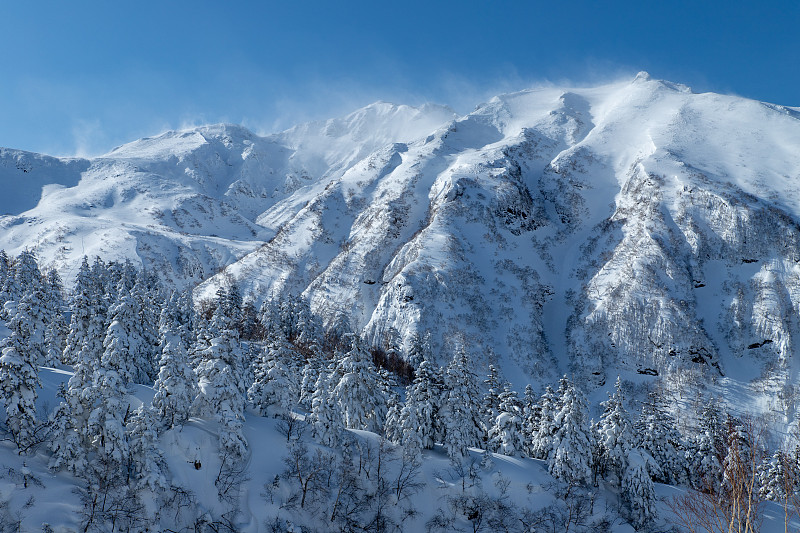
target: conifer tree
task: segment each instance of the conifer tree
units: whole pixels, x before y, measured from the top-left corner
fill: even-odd
[[[619,486],[627,465],[628,456],[634,447],[632,425],[625,407],[620,378],[618,377],[615,386],[615,391],[613,395],[609,395],[609,400],[600,403],[604,409],[600,418],[594,427],[596,451],[594,455],[598,472],[602,475],[608,475],[613,485]]]
[[[628,457],[626,468],[621,481],[622,499],[626,506],[629,520],[636,529],[641,529],[653,523],[657,516],[656,498],[653,483],[649,476],[645,458],[636,449]]]
[[[151,409],[145,405],[141,405],[131,416],[126,428],[127,433],[130,444],[130,459],[134,478],[139,488],[146,488],[153,492],[169,488],[169,484],[165,476],[166,464],[158,442],[157,424]]]
[[[154,384],[155,394],[152,402],[154,414],[165,428],[169,428],[177,425],[181,425],[188,419],[192,404],[197,392],[195,384],[195,376],[188,363],[188,358],[176,319],[172,313],[175,309],[168,306],[162,312],[160,318],[161,345],[162,349],[158,376]]]
[[[33,324],[26,305],[26,297],[22,301],[10,323],[11,335],[4,340],[0,360],[0,396],[6,409],[6,425],[19,449],[25,450],[33,443],[36,427],[35,402],[37,396],[37,389],[40,385],[35,354],[30,345]]]
[[[511,385],[507,382],[499,396],[498,415],[489,431],[487,449],[510,456],[525,454],[522,407],[515,391],[511,390]]]
[[[447,367],[445,375],[445,386],[447,398],[443,413],[445,429],[444,444],[450,457],[456,459],[466,456],[468,447],[481,446],[485,440],[485,433],[481,415],[480,394],[476,375],[470,369],[466,353],[462,347],[458,347],[451,361]]]
[[[533,435],[530,444],[529,452],[531,457],[545,460],[549,458],[549,454],[552,449],[552,437],[555,432],[554,419],[559,407],[559,399],[550,386],[547,386],[539,402],[539,407],[538,420],[536,420],[536,431]]]
[[[289,362],[292,358],[293,352],[285,341],[274,341],[254,360],[254,380],[247,392],[248,403],[253,410],[263,416],[269,413],[275,416],[288,415],[294,405],[294,399],[298,396],[297,385],[292,378],[292,373],[289,368]]]
[[[245,393],[241,355],[237,331],[231,328],[231,319],[224,314],[224,310],[217,306],[208,329],[217,333],[211,338],[207,347],[198,354],[199,361],[196,371],[199,389],[193,408],[198,415],[216,418],[220,425],[220,453],[240,460],[246,455],[247,444],[242,432],[242,424],[245,400]]]
[[[333,398],[341,411],[345,427],[352,429],[360,429],[382,434],[387,410],[388,386],[373,364],[369,354],[363,346],[362,340],[355,338],[351,349],[339,362],[334,374],[341,376],[332,391]]]
[[[341,440],[344,427],[341,411],[334,398],[332,389],[333,373],[322,371],[319,376],[311,400],[311,413],[309,418],[312,425],[313,436],[321,444],[331,447],[336,447]]]
[[[569,484],[584,484],[590,481],[591,475],[590,462],[592,446],[591,437],[591,432],[586,412],[586,402],[583,396],[565,376],[561,381],[559,389],[563,391],[558,408],[553,420],[553,426],[555,430],[552,436],[551,450],[548,456],[548,467],[549,473],[558,479]]]
[[[681,436],[677,430],[674,419],[668,411],[662,398],[656,393],[652,393],[643,405],[641,414],[635,425],[635,446],[648,453],[659,467],[650,473],[654,481],[670,484],[676,484],[683,483],[685,479],[685,469],[681,446]]]
[[[402,444],[407,451],[417,454],[423,449],[432,449],[437,438],[441,438],[444,433],[441,423],[443,384],[443,380],[440,369],[432,362],[426,359],[419,364],[414,380],[406,389],[406,402],[399,411],[396,443]]]

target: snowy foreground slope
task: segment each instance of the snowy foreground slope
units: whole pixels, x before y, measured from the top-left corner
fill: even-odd
[[[12,253],[33,247],[44,266],[60,267],[68,286],[82,255],[132,259],[184,285],[203,281],[194,294],[198,301],[234,279],[255,301],[301,294],[328,325],[347,322],[376,345],[387,340],[408,350],[412,335],[429,333],[434,353],[446,352],[455,338],[464,338],[478,366],[494,361],[520,389],[526,382],[551,383],[565,371],[593,387],[609,385],[618,374],[667,377],[676,385],[703,381],[752,402],[741,408],[769,413],[786,423],[795,417],[800,295],[800,151],[800,113],[793,109],[719,94],[694,94],[689,88],[639,75],[634,80],[593,88],[545,88],[498,96],[462,118],[443,107],[414,108],[377,103],[337,120],[309,124],[263,138],[232,125],[209,126],[136,141],[93,160],[59,160],[13,151],[0,151],[0,177],[28,196],[46,182],[37,206],[23,202],[0,222],[0,247]]]
[[[233,500],[220,497],[220,462],[216,422],[195,417],[184,425],[162,433],[158,444],[169,467],[167,472],[177,499],[164,509],[148,509],[147,515],[159,517],[157,522],[150,522],[148,531],[193,530],[185,525],[201,523],[203,515],[218,517],[235,507],[237,531],[256,532],[284,529],[291,522],[322,532],[332,527],[323,520],[315,524],[297,512],[297,502],[288,502],[296,488],[285,476],[290,446],[280,420],[256,416],[250,413],[245,416],[244,433],[253,450],[241,474],[231,480]],[[458,472],[440,447],[425,452],[423,466],[412,476],[414,483],[401,488],[397,499],[397,480],[404,465],[390,445],[382,457],[385,462],[383,474],[390,485],[386,506],[388,516],[399,521],[403,531],[424,531],[432,525],[439,509],[447,510],[458,497],[482,495],[488,506],[500,500],[512,513],[508,519],[510,528],[517,530],[525,519],[520,510],[529,510],[528,521],[535,512],[550,508],[557,510],[559,515],[532,521],[534,531],[564,531],[564,527],[587,532],[580,524],[596,523],[594,531],[626,533],[635,531],[620,515],[621,502],[618,490],[604,484],[593,490],[592,508],[570,509],[563,504],[570,499],[558,490],[564,488],[548,474],[546,461],[492,454],[489,459],[478,450],[472,449],[464,464],[472,463],[472,472]],[[86,518],[81,492],[85,487],[84,481],[63,472],[54,473],[47,469],[48,455],[40,452],[32,456],[19,456],[11,443],[1,442],[0,450],[0,523],[4,531],[43,531],[43,523],[49,525],[53,531],[80,531]],[[41,367],[40,376],[43,386],[39,393],[38,407],[42,409],[58,402],[55,393],[60,383],[65,385],[71,373]],[[668,531],[671,514],[668,502],[687,490],[656,484],[660,520],[649,531]],[[784,531],[784,513],[777,504],[767,502],[763,511],[762,533]],[[332,464],[341,459],[341,451],[316,444],[307,431],[291,441],[307,448],[311,457],[318,451]],[[436,531],[469,530],[492,531],[488,511],[482,522],[476,516],[469,520],[463,517]],[[356,442],[376,455],[380,445],[377,435],[363,431],[350,431]],[[136,385],[127,398],[133,409],[152,400],[153,389]],[[181,505],[180,496],[192,497],[192,503]],[[800,527],[800,523],[793,519],[789,523],[790,531]],[[218,525],[208,528],[201,531],[228,531]]]

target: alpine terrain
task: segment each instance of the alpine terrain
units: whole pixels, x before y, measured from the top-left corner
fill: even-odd
[[[640,73],[632,80],[588,88],[543,87],[498,96],[462,116],[441,105],[408,106],[377,102],[345,116],[262,136],[232,124],[211,125],[140,139],[92,159],[62,158],[0,148],[0,250],[4,335],[0,365],[0,394],[6,406],[0,480],[0,523],[71,530],[190,531],[607,531],[656,530],[700,524],[695,503],[744,525],[740,496],[769,507],[765,530],[798,527],[800,478],[800,453],[794,448],[800,387],[800,109],[693,90]],[[41,510],[65,487],[76,489],[58,519]],[[749,473],[756,484],[739,483]]]

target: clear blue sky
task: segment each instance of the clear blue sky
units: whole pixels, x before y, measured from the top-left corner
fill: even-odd
[[[261,133],[280,130],[302,120],[337,116],[379,99],[403,103],[440,102],[465,112],[494,93],[520,89],[543,82],[597,83],[646,70],[653,76],[687,84],[699,91],[725,92],[800,107],[800,1],[689,1],[685,2],[515,1],[283,1],[54,1],[4,1],[0,23],[3,68],[0,77],[0,146],[59,154],[98,154],[126,141],[187,125],[221,121],[241,123]]]

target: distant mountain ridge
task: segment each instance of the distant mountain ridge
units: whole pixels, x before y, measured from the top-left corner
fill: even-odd
[[[233,125],[206,126],[135,141],[92,160],[62,160],[7,150],[0,151],[0,177],[12,192],[24,166],[38,181],[25,184],[25,194],[47,182],[38,204],[0,218],[0,247],[11,253],[33,247],[44,265],[62,269],[66,279],[82,254],[135,259],[180,284],[200,283],[195,297],[204,298],[232,279],[257,300],[300,294],[328,324],[347,322],[374,343],[393,342],[407,349],[414,335],[429,332],[435,354],[464,339],[476,362],[497,361],[510,380],[550,382],[565,371],[598,386],[622,373],[716,380],[719,387],[743,386],[769,410],[786,411],[797,393],[800,291],[800,114],[796,109],[713,93],[697,94],[682,85],[656,80],[641,72],[634,80],[588,88],[541,88],[498,96],[461,118],[443,106],[408,107],[376,102],[341,119],[305,124],[265,138]]]

